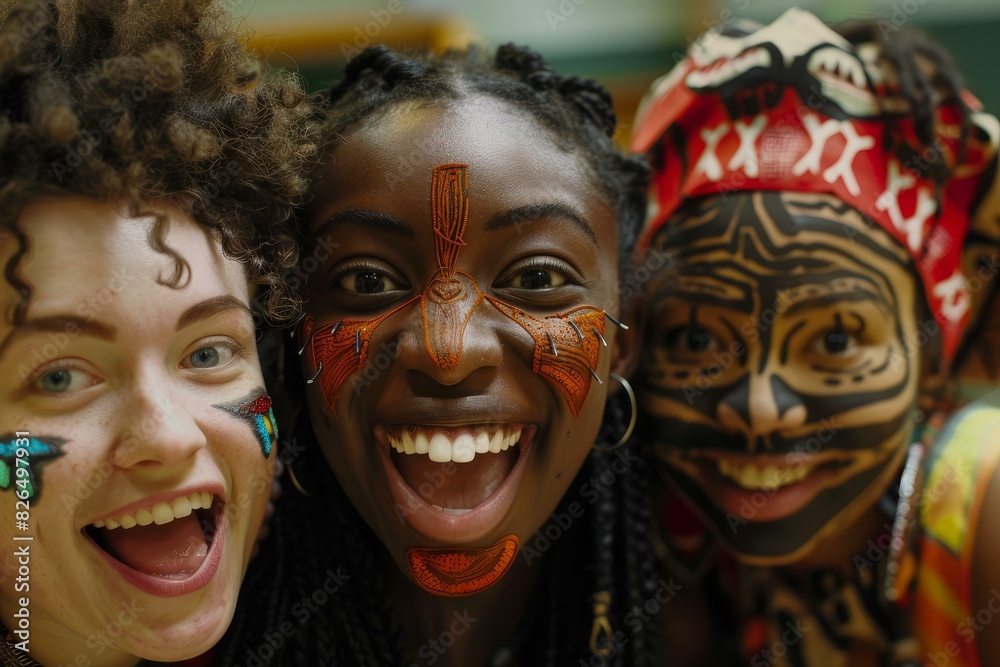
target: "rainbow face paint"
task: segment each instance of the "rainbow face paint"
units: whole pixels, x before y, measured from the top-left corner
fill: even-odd
[[[263,455],[266,459],[270,456],[274,443],[278,437],[278,430],[272,407],[272,401],[270,397],[262,394],[263,389],[257,389],[251,393],[251,397],[241,399],[227,403],[214,405],[214,406],[250,423],[254,430]]]
[[[40,466],[63,455],[62,446],[67,440],[58,437],[46,436],[42,438],[30,437],[19,437],[13,432],[0,437],[0,490],[25,491],[27,499],[38,500],[41,492]],[[18,469],[27,471],[19,474]]]

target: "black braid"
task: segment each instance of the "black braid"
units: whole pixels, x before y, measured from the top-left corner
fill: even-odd
[[[920,148],[937,156],[938,150],[935,146],[935,107],[933,100],[935,88],[943,88],[945,101],[955,102],[960,112],[960,130],[959,144],[962,148],[957,158],[958,162],[964,161],[967,138],[972,129],[971,111],[962,96],[967,86],[952,56],[942,47],[921,31],[910,28],[901,28],[886,34],[877,21],[846,21],[832,27],[854,45],[871,42],[881,46],[882,56],[895,70],[899,79],[900,95],[910,103]],[[918,172],[926,171],[939,185],[951,177],[952,170],[941,156],[927,161],[912,159],[920,155],[906,154],[906,147],[898,147],[902,153],[897,156],[905,164],[912,166]],[[930,76],[919,66],[917,56],[928,60],[934,71]]]

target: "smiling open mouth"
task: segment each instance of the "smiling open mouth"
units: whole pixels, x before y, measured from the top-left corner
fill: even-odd
[[[129,513],[122,513],[96,521],[85,527],[85,533],[111,562],[113,567],[133,582],[145,582],[139,586],[161,595],[174,588],[164,589],[155,584],[156,579],[165,584],[188,582],[206,570],[213,570],[218,563],[218,557],[211,558],[216,535],[224,504],[210,492],[202,491],[179,496],[168,502],[157,502]]]
[[[376,427],[375,436],[400,518],[425,535],[445,544],[461,543],[480,538],[498,525],[512,503],[524,469],[524,462],[536,430],[534,426],[517,423],[482,423],[453,426],[437,426],[406,424]]]

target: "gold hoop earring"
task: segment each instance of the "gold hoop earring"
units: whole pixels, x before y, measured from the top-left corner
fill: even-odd
[[[307,491],[297,478],[294,468],[294,460],[288,457],[288,460],[283,462],[288,472],[288,476],[296,490],[303,496],[309,498],[314,498],[313,494]],[[299,425],[299,421],[303,413],[303,407],[299,406],[292,420],[292,427],[288,442],[289,446],[283,449],[286,451],[297,451],[295,440]]]
[[[293,463],[289,461],[286,467],[287,467],[289,477],[293,485],[302,496],[309,498],[314,498],[313,494],[307,491],[300,483],[296,476]]]
[[[625,432],[619,440],[613,445],[606,447],[595,444],[593,448],[599,451],[608,452],[614,451],[624,445],[632,435],[637,421],[637,402],[635,394],[629,382],[623,377],[615,373],[609,375],[620,382],[627,394],[629,398],[631,406],[631,416],[629,424]]]

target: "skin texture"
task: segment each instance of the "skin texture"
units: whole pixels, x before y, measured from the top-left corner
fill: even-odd
[[[837,537],[869,510],[894,477],[911,438],[920,372],[915,286],[904,252],[881,230],[867,226],[858,214],[830,196],[786,193],[740,193],[722,198],[707,198],[655,237],[652,245],[676,257],[674,268],[651,286],[640,405],[654,426],[658,455],[670,480],[699,507],[725,545],[745,562],[761,565],[798,563],[825,539]],[[760,469],[773,468],[767,476],[731,472],[752,462]]]
[[[610,326],[595,369],[605,384],[592,383],[581,402],[578,418],[558,384],[533,371],[536,343],[525,327],[492,304],[480,303],[469,316],[463,330],[450,333],[456,342],[429,345],[421,307],[398,308],[426,291],[441,266],[433,224],[432,180],[441,165],[468,165],[468,221],[454,268],[489,299],[499,300],[541,320],[585,305],[617,315],[617,231],[614,213],[578,157],[560,150],[532,118],[501,101],[476,97],[447,104],[399,105],[349,134],[328,163],[309,216],[310,230],[339,244],[307,285],[307,312],[317,323],[376,319],[398,307],[369,333],[369,359],[382,349],[392,360],[377,372],[350,375],[335,398],[320,389],[323,373],[307,393],[310,414],[326,458],[358,511],[384,543],[402,575],[394,583],[399,610],[421,610],[401,620],[416,646],[445,627],[453,605],[416,589],[406,555],[409,548],[490,548],[514,536],[523,544],[550,515],[583,462],[596,435],[608,389],[608,372],[623,363],[616,329]],[[524,473],[509,510],[473,535],[415,529],[393,501],[376,431],[379,427],[410,424],[442,427],[499,422],[525,424],[535,429],[530,449],[522,452]],[[460,608],[485,614],[445,658],[459,664],[479,664],[499,637],[509,636],[511,612],[522,605],[540,568],[526,568],[517,558],[510,572],[486,593],[462,599]],[[485,477],[462,471],[469,464],[443,464],[441,493],[479,488]],[[533,289],[539,270],[546,273],[547,288]],[[307,378],[315,372],[316,365],[308,357],[303,364]],[[376,293],[357,293],[358,285],[375,286]]]
[[[23,326],[15,330],[6,318],[0,325],[0,432],[28,431],[40,438],[63,438],[62,455],[42,465],[39,476],[44,493],[30,507],[31,543],[30,605],[32,657],[44,664],[71,664],[82,655],[93,665],[132,665],[141,657],[162,661],[184,659],[205,652],[222,635],[233,613],[239,585],[265,508],[273,459],[262,457],[262,444],[249,421],[215,406],[263,395],[245,277],[241,265],[223,257],[217,244],[183,215],[167,209],[170,226],[164,240],[188,263],[190,271],[176,288],[160,283],[173,272],[173,259],[152,249],[147,239],[153,218],[129,218],[118,205],[83,199],[56,199],[33,202],[22,211],[21,224],[33,248],[19,268],[34,293],[27,314],[28,323],[55,316],[74,320],[49,320],[49,327]],[[216,536],[223,548],[217,572],[200,590],[164,598],[133,586],[112,568],[83,528],[151,496],[182,494],[206,488],[226,503]],[[19,592],[14,592],[16,562],[9,548],[0,558],[5,579],[0,590],[3,623],[12,628]],[[0,286],[0,302],[8,313],[16,295],[5,280]],[[0,513],[13,518],[15,494],[1,492]],[[0,244],[0,262],[7,262],[16,245],[9,238]]]

